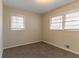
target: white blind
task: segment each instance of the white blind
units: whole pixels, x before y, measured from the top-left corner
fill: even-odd
[[[24,29],[24,18],[23,17],[13,16],[12,15],[11,22],[11,29],[14,30],[20,30]]]
[[[64,29],[68,29],[77,30],[79,29],[79,12],[73,12],[75,13],[66,14],[65,19],[65,24]]]
[[[53,30],[62,30],[62,16],[59,16],[51,18],[50,23],[50,29]]]

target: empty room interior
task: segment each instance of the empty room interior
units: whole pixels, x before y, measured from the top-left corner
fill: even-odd
[[[79,58],[79,0],[0,0],[0,57],[3,58]]]

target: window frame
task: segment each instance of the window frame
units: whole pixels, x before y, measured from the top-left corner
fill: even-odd
[[[74,10],[70,11],[65,14],[64,13],[64,31],[79,31],[79,29],[65,29],[65,21],[66,17],[65,17],[67,14],[71,14],[74,13],[79,12],[79,10]]]
[[[65,18],[66,20],[65,16],[68,14],[75,13],[75,12],[79,12],[79,9],[75,10],[73,10],[66,12],[62,13],[59,15],[54,16],[52,17],[62,16],[62,21],[63,19],[62,24],[62,28],[64,29],[60,30],[52,30],[54,29],[51,30],[50,27],[50,21],[49,24],[49,28],[51,31],[75,31],[79,31],[79,29],[67,29],[63,28],[65,27]],[[52,18],[51,16],[50,19]]]
[[[62,26],[62,29],[50,29],[51,23],[50,21],[53,20],[51,19],[59,16],[61,16],[62,18],[62,22],[61,22],[63,27],[63,15],[62,17],[62,15],[58,15],[56,16],[50,17],[49,25],[49,29],[52,31],[63,31],[63,28]]]
[[[13,31],[23,31],[25,28],[25,17],[23,16],[16,15],[12,15],[11,17],[10,26],[10,30]],[[16,29],[12,28],[12,22],[13,24],[12,20],[12,16],[18,17],[22,17],[23,18],[23,22],[24,28],[14,28]],[[15,21],[15,23],[16,23],[16,22]]]

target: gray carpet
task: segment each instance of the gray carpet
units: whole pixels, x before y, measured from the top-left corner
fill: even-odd
[[[47,44],[43,42],[38,42],[40,43],[37,43],[26,45],[13,48],[7,49],[4,50],[3,54],[3,58],[79,58],[79,56],[74,54],[61,49],[51,45]]]

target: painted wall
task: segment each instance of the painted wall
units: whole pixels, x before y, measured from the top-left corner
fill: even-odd
[[[4,24],[4,37],[3,35],[4,39],[4,42],[3,40],[4,46],[4,48],[8,48],[18,46],[27,44],[31,43],[38,42],[42,39],[41,36],[41,19],[40,15],[32,12],[24,11],[12,8],[4,6],[4,22],[3,20]],[[12,15],[23,16],[24,16],[24,19],[25,29],[21,31],[12,31],[10,27],[11,25],[11,17]]]
[[[0,0],[0,57],[1,59],[3,50],[2,45],[2,20],[3,22],[2,17],[3,17],[2,14],[2,0]]]
[[[56,9],[45,14],[44,13],[43,22],[43,37],[44,41],[49,42],[53,44],[55,44],[61,47],[65,48],[65,45],[70,45],[70,50],[74,51],[79,53],[79,31],[53,31],[52,29],[52,32],[49,28],[49,23],[50,17],[60,15],[62,14],[70,11],[79,9],[79,0],[76,0],[76,1],[70,4],[64,6]]]

